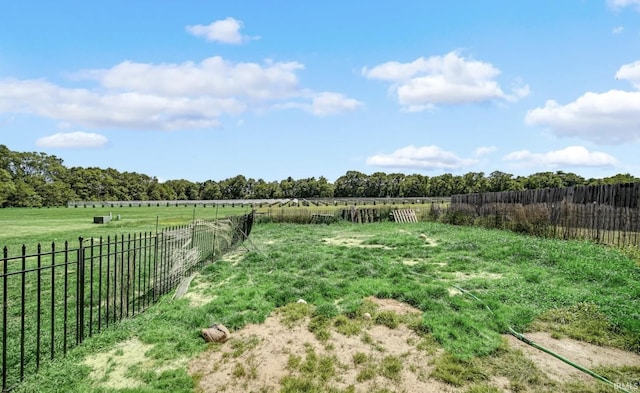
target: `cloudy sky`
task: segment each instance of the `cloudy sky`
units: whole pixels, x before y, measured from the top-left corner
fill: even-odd
[[[268,181],[323,176],[333,181],[347,171],[420,173],[429,176],[499,171],[526,176],[536,172],[561,170],[589,177],[605,177],[620,173],[640,174],[640,0],[543,0],[421,1],[411,0],[237,1],[75,0],[42,1],[26,0],[0,3],[0,142],[15,151],[37,151],[61,157],[67,166],[94,166],[143,173],[163,179],[222,180],[239,174]]]

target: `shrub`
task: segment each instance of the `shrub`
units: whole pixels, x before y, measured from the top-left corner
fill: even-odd
[[[473,225],[476,214],[476,210],[473,206],[466,204],[458,204],[454,205],[451,205],[447,210],[441,217],[441,222],[454,225]]]
[[[550,210],[546,205],[540,204],[527,205],[523,206],[517,203],[517,205],[513,205],[509,215],[510,221],[510,229],[515,232],[528,234],[536,236],[548,236],[551,227],[550,214]]]

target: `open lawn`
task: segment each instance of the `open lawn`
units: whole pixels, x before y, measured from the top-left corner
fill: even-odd
[[[250,212],[251,208],[245,205],[244,207],[186,207],[182,206],[160,207],[113,207],[45,208],[36,209],[14,208],[0,209],[0,247],[6,246],[11,250],[18,251],[22,244],[35,248],[36,243],[42,243],[44,247],[52,242],[75,242],[80,235],[86,238],[144,232],[155,232],[157,223],[160,228],[175,225],[183,225],[189,223],[193,218],[200,219],[211,219],[220,218],[231,215],[238,215]],[[106,224],[93,224],[93,216],[107,216],[111,212],[113,220]],[[120,215],[120,220],[115,219]]]
[[[136,318],[119,323],[70,352],[67,357],[44,365],[38,375],[29,377],[18,391],[27,392],[330,392],[389,392],[438,391],[461,392],[607,392],[640,390],[640,267],[619,251],[587,242],[540,239],[506,232],[431,223],[401,224],[387,223],[360,225],[342,223],[327,225],[258,224],[247,242],[236,252],[209,266],[194,278],[184,299],[174,300],[169,296]],[[614,382],[611,387],[571,368],[563,372],[547,355],[505,335],[510,328],[524,332]],[[224,344],[205,344],[199,329],[221,322],[232,331],[232,338]],[[461,287],[482,301],[460,292]]]

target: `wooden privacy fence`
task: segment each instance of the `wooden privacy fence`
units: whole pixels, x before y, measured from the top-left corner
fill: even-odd
[[[593,240],[597,242],[621,246],[640,246],[640,183],[622,184],[530,190],[460,195],[452,196],[448,214],[455,221],[511,230],[558,238],[580,238]]]
[[[157,233],[141,233],[102,238],[79,238],[77,245],[52,243],[47,251],[39,243],[34,251],[29,251],[24,244],[19,253],[11,256],[8,248],[4,247],[0,262],[0,294],[2,298],[1,339],[2,392],[10,391],[28,375],[38,371],[43,361],[66,355],[67,351],[120,320],[139,314],[177,286],[182,279],[247,239],[253,224],[253,213],[214,221],[195,221],[188,225],[167,228]]]
[[[589,204],[604,205],[617,207],[640,208],[640,183],[625,183],[623,184],[614,184],[559,188],[549,188],[530,190],[495,192],[455,195],[451,197],[451,205],[457,205],[464,204],[479,207],[487,204],[504,203],[508,204],[513,203],[525,205],[534,204],[555,204],[563,202],[582,205]]]

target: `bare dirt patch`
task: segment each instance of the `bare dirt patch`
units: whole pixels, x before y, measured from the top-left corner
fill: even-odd
[[[129,375],[129,371],[134,367],[150,370],[154,370],[158,373],[168,370],[184,367],[188,359],[178,359],[172,362],[163,361],[161,365],[156,364],[156,361],[147,357],[146,354],[154,345],[145,344],[136,338],[132,339],[119,343],[112,349],[106,352],[95,354],[86,358],[83,363],[92,369],[89,376],[96,384],[106,388],[118,389],[135,388],[143,385],[143,381],[137,379]]]
[[[590,369],[600,366],[620,367],[625,366],[640,366],[640,355],[622,350],[608,347],[603,347],[567,338],[556,339],[546,332],[525,333],[526,338],[558,354],[583,367]],[[578,381],[591,382],[593,378],[564,362],[542,351],[530,346],[510,335],[505,335],[511,347],[521,350],[536,366],[553,380],[559,382],[569,382]]]
[[[503,278],[502,274],[495,273],[479,272],[475,273],[455,272],[454,274],[454,278],[461,281],[479,278],[484,279],[489,279],[494,280]]]
[[[437,240],[429,237],[428,235],[424,234],[420,234],[419,237],[425,241],[425,245],[434,247],[438,245]]]
[[[412,313],[422,314],[422,311],[412,306],[405,303],[400,302],[394,299],[382,299],[375,297],[368,297],[367,300],[370,300],[378,306],[380,310],[385,311],[390,311],[395,313],[399,315],[411,314]]]
[[[448,292],[449,296],[455,296],[462,295],[462,291],[456,288],[450,287],[449,289],[448,287]]]
[[[324,238],[320,240],[328,245],[343,246],[351,247],[368,248],[373,248],[390,250],[394,248],[383,245],[373,244],[363,244],[364,241],[367,240],[367,237],[345,237],[338,236],[331,238]]]
[[[258,392],[279,392],[284,378],[297,376],[300,371],[291,366],[292,359],[308,360],[311,353],[319,359],[332,359],[336,373],[324,383],[337,389],[345,389],[352,385],[357,393],[384,390],[392,392],[461,392],[456,388],[428,377],[433,369],[432,362],[435,355],[416,348],[421,338],[403,324],[394,329],[379,325],[368,325],[360,335],[346,336],[332,329],[330,338],[325,342],[319,341],[313,333],[308,330],[309,318],[290,328],[282,323],[278,314],[273,314],[261,325],[250,325],[232,334],[232,338],[224,344],[214,347],[189,363],[188,370],[191,375],[199,376],[199,388],[204,392],[227,392],[231,393]],[[391,299],[367,298],[377,304],[380,310],[391,311],[401,314],[421,312],[410,306]],[[394,377],[385,376],[381,365],[389,359],[399,359],[402,368]],[[368,368],[376,370],[370,378],[362,378]],[[246,351],[237,351],[244,346],[248,347]],[[361,359],[364,363],[360,364],[354,359]]]

